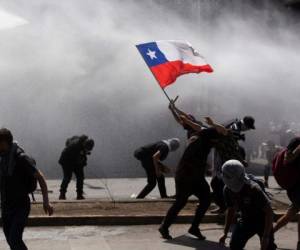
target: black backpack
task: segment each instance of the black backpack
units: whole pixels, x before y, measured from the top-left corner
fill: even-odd
[[[27,192],[28,194],[32,194],[36,191],[37,187],[37,180],[33,175],[30,175],[26,176],[26,186]],[[29,156],[23,152],[19,154],[18,153],[18,157],[25,159],[28,162],[33,166],[36,166],[36,162],[34,158],[30,156]]]
[[[259,185],[260,188],[269,199],[270,200],[272,200],[272,194],[268,192],[267,191],[265,187],[264,182],[260,179],[251,174],[247,174],[248,178],[252,181]]]

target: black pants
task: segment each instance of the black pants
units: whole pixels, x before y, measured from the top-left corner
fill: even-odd
[[[78,195],[82,195],[83,193],[84,175],[84,167],[82,166],[71,167],[67,166],[63,166],[63,179],[61,184],[60,191],[63,195],[64,194],[67,192],[67,188],[72,178],[72,174],[74,173],[76,177],[76,190]]]
[[[187,180],[179,181],[181,180],[176,180],[176,199],[175,201],[169,210],[162,224],[162,228],[168,229],[174,222],[177,217],[178,213],[183,209],[191,195],[195,195],[199,199],[199,203],[195,212],[195,215],[192,223],[192,227],[198,228],[201,221],[204,216],[210,205],[210,188],[207,182],[204,177],[191,181]]]
[[[236,225],[234,229],[231,237],[230,248],[232,250],[241,250],[243,249],[250,238],[257,234],[260,238],[263,236],[264,230],[264,223],[260,223],[264,221],[265,220],[259,220],[261,221],[245,222],[239,221]],[[277,247],[274,242],[274,236],[273,231],[269,237],[269,245],[267,249],[269,250],[273,250],[277,249]]]
[[[161,198],[166,198],[167,196],[166,188],[165,183],[165,178],[162,174],[161,178],[156,176],[155,168],[153,163],[152,158],[147,159],[141,160],[142,167],[145,169],[147,177],[147,184],[137,197],[138,199],[142,199],[145,198],[155,187],[157,182],[159,190]]]
[[[225,210],[226,208],[223,192],[225,184],[224,184],[223,180],[216,176],[212,178],[211,182],[211,186],[213,193],[213,199],[216,205],[220,207],[220,209],[221,209]]]
[[[6,240],[12,250],[26,250],[28,249],[25,244],[22,238],[23,236],[24,229],[27,223],[29,214],[30,212],[30,202],[23,207],[10,209],[7,211],[2,211],[3,230],[6,238]]]

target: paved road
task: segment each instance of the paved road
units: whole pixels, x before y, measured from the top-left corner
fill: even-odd
[[[131,199],[130,198],[132,194],[137,194],[145,186],[146,182],[146,178],[132,178],[128,179],[124,178],[119,178],[115,179],[112,178],[108,179],[89,179],[85,180],[85,185],[84,190],[88,199],[110,199],[110,196],[117,200]],[[273,177],[270,177],[270,191],[276,198],[285,203],[289,203],[284,191],[279,191],[278,186]],[[60,180],[48,180],[49,189],[51,190],[50,197],[51,200],[57,200],[59,193]],[[171,195],[175,193],[175,189],[174,178],[167,178],[166,183],[168,194]],[[75,190],[76,190],[74,181],[70,182],[69,190],[66,197],[69,199],[75,199],[76,195]],[[150,199],[154,199],[159,197],[157,186],[150,194],[147,198]],[[42,200],[41,195],[37,194],[36,196],[37,200]],[[207,178],[209,182],[210,182],[210,178]]]
[[[177,237],[172,241],[165,241],[159,237],[157,230],[157,225],[139,226],[122,226],[115,227],[111,226],[103,227],[50,227],[28,228],[24,235],[25,240],[30,250],[149,250],[167,250],[188,249],[211,250],[228,249],[221,247],[215,243],[222,232],[222,227],[215,224],[206,224],[202,226],[203,232],[207,237],[209,241],[200,242],[185,235],[189,225],[177,225],[173,226],[171,231],[174,237]],[[282,249],[295,249],[297,232],[296,234],[296,224],[291,224],[276,235],[277,245]],[[255,250],[259,249],[259,241],[257,237],[253,237],[245,249],[250,250]],[[0,234],[0,250],[8,250],[2,231]]]

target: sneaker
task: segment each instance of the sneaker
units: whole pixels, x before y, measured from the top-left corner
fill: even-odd
[[[188,233],[192,235],[193,236],[194,236],[200,240],[205,240],[206,238],[206,237],[202,235],[201,230],[200,232],[199,228],[195,228],[191,227],[188,231]]]
[[[62,193],[61,193],[59,197],[59,200],[66,200],[66,195]]]
[[[167,240],[171,240],[172,238],[173,237],[169,234],[169,230],[167,229],[165,229],[161,226],[158,230],[160,233],[162,238],[166,239]]]

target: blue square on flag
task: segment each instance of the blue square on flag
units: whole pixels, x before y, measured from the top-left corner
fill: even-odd
[[[151,67],[168,62],[168,61],[165,56],[159,49],[156,43],[157,42],[149,42],[151,43],[140,44],[136,46],[145,61],[149,67]]]

